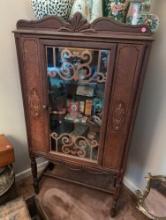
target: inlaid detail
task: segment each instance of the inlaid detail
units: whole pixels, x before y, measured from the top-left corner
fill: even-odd
[[[37,90],[33,88],[30,93],[29,97],[29,101],[28,103],[30,107],[30,112],[32,116],[32,117],[36,118],[40,116],[40,111],[41,107],[39,94],[38,94]]]
[[[120,101],[116,103],[114,107],[112,118],[112,127],[114,131],[119,131],[122,127],[124,123],[126,115],[126,111],[125,104],[121,101]]]

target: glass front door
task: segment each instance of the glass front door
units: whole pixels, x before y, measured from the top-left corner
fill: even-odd
[[[47,62],[47,73],[49,93],[49,108],[50,130],[50,143],[51,151],[58,155],[75,158],[92,162],[97,163],[100,145],[100,142],[104,104],[105,85],[107,77],[109,58],[110,60],[110,50],[78,48],[47,46],[46,48]]]

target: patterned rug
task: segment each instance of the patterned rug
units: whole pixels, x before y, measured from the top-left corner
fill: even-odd
[[[0,220],[31,220],[25,201],[24,202],[23,198],[19,198],[17,199],[12,201],[6,204],[7,205],[0,206]]]
[[[53,220],[113,220],[111,219],[118,220],[143,220],[147,219],[133,206],[137,205],[129,201],[132,199],[127,196],[122,196],[119,203],[119,212],[115,218],[110,218],[110,209],[112,201],[112,197],[110,195],[95,190],[91,190],[77,185],[64,182],[49,178],[43,180],[41,185],[42,185],[40,193],[37,198],[41,207],[47,217],[46,219]]]

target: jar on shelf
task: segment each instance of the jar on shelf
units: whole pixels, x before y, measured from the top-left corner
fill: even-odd
[[[140,0],[132,0],[130,3],[129,9],[127,14],[126,21],[127,24],[136,25],[138,25],[140,22],[142,10],[142,1]]]
[[[91,2],[91,22],[96,19],[103,16],[103,1],[101,0],[90,0]]]
[[[104,16],[109,16],[113,17],[116,21],[123,22],[124,24],[125,20],[127,11],[129,3],[129,1],[127,0],[104,0]]]

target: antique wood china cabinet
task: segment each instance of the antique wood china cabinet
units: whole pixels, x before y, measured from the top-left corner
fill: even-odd
[[[60,18],[55,16],[47,17],[39,21],[28,21],[20,20],[17,24],[17,30],[14,31],[18,56],[23,97],[32,170],[35,192],[39,193],[39,180],[42,178],[38,176],[36,162],[36,157],[42,157],[50,161],[49,168],[44,170],[43,175],[55,177],[60,179],[82,184],[84,186],[107,192],[113,195],[113,201],[111,211],[111,216],[115,215],[116,206],[119,196],[126,165],[129,143],[132,132],[144,76],[151,46],[153,39],[147,26],[130,26],[118,23],[108,18],[100,18],[89,24],[86,19],[82,17],[81,13],[76,13],[72,19],[65,21]],[[68,175],[64,172],[60,172],[64,167],[67,169]]]

